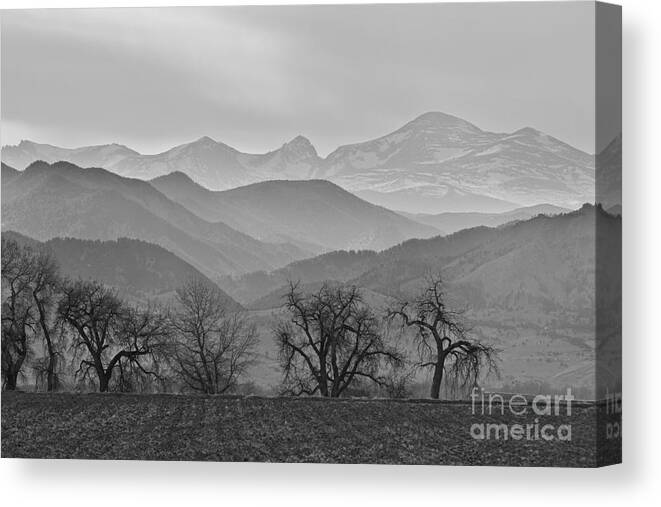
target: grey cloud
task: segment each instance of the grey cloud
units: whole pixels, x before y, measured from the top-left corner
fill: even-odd
[[[594,149],[594,51],[593,2],[569,3],[255,7],[28,11],[10,11],[2,15],[2,92],[3,144],[32,134],[53,137],[35,140],[72,146],[97,142],[121,142],[142,151],[154,151],[207,134],[245,151],[271,150],[297,134],[307,135],[323,155],[341,144],[376,137],[428,110],[451,112],[489,130],[510,131],[529,124],[590,152]]]

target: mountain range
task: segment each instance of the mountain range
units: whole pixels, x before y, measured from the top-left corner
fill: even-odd
[[[39,160],[20,172],[2,163],[2,230],[13,230],[42,241],[57,237],[73,237],[83,239],[113,240],[122,237],[142,239],[166,248],[210,277],[276,269],[293,261],[331,250],[361,248],[379,250],[392,246],[412,237],[429,237],[439,234],[438,230],[362,200],[330,182],[317,180],[264,182],[222,192],[208,191],[179,171],[148,182],[122,177],[103,169],[95,168],[84,169],[67,162],[46,163]]]
[[[572,210],[548,204],[540,204],[540,205],[518,208],[514,210],[500,213],[480,213],[476,212],[456,213],[443,213],[435,215],[400,213],[415,221],[432,226],[446,234],[450,234],[458,231],[464,229],[482,226],[494,227],[510,222],[529,219],[540,214],[549,215],[549,216],[567,212]]]
[[[340,147],[324,158],[320,157],[309,140],[300,135],[276,150],[262,154],[245,153],[208,137],[153,155],[146,155],[116,144],[69,149],[26,141],[2,148],[2,161],[20,170],[39,159],[48,162],[67,161],[85,167],[100,167],[125,177],[149,180],[177,171],[184,173],[197,183],[210,190],[224,190],[270,180],[297,179],[322,179],[331,181],[371,203],[412,213],[473,212],[495,213],[543,203],[574,209],[586,202],[594,202],[595,157],[532,128],[524,128],[511,133],[489,132],[455,116],[432,111],[418,117],[391,133],[370,141]]]
[[[585,205],[572,213],[550,204],[496,214],[400,215],[365,202],[328,181],[270,181],[225,191],[209,191],[179,172],[149,181],[126,178],[100,168],[83,169],[67,162],[35,162],[22,172],[2,164],[2,236],[14,231],[47,243],[69,276],[95,277],[136,297],[167,297],[182,280],[200,273],[216,283],[233,299],[261,318],[265,351],[261,369],[271,371],[272,342],[269,330],[289,280],[300,282],[302,290],[314,288],[326,280],[349,282],[361,287],[378,310],[394,297],[409,296],[419,290],[429,272],[443,275],[450,306],[467,309],[464,316],[473,333],[499,348],[504,382],[544,380],[555,386],[580,386],[589,391],[594,388],[596,231],[601,231],[601,273],[616,273],[621,254],[620,245],[606,243],[621,236],[621,217],[599,206]],[[601,310],[617,305],[621,287],[616,277],[600,288]],[[463,229],[445,236],[433,235],[440,227]],[[382,251],[362,249],[367,235]],[[434,237],[402,240],[407,231]],[[344,250],[315,254],[335,244],[344,244]]]
[[[250,306],[250,301],[281,292],[289,280],[305,284],[328,280],[346,281],[394,297],[412,293],[429,272],[441,272],[456,294],[464,294],[462,304],[474,309],[502,308],[516,311],[533,308],[562,309],[564,314],[582,315],[581,320],[593,319],[594,293],[595,234],[597,219],[609,232],[605,238],[616,237],[609,228],[621,228],[621,218],[608,213],[600,206],[584,205],[579,211],[550,215],[538,214],[532,218],[512,222],[496,227],[481,226],[462,230],[453,234],[426,239],[412,239],[380,252],[366,251],[334,252],[298,261],[268,273],[258,272],[222,280],[220,285],[238,300]],[[522,320],[536,317],[532,314],[522,316]]]
[[[326,180],[265,181],[225,191],[210,191],[197,184],[180,171],[149,181],[152,185],[170,199],[184,206],[202,218],[211,222],[222,221],[232,227],[263,241],[288,242],[318,253],[331,250],[371,249],[381,250],[413,237],[429,237],[440,234],[438,229],[404,217],[394,212],[369,203]]]
[[[49,163],[36,161],[23,171],[18,172],[2,164],[2,229],[15,231],[41,241],[57,237],[73,237],[81,239],[113,240],[122,237],[140,239],[160,245],[194,266],[208,276],[276,268],[297,259],[308,257],[310,253],[290,244],[261,242],[222,223],[205,221],[181,205],[170,200],[148,183],[137,179],[128,179],[99,168],[83,169],[67,162]]]

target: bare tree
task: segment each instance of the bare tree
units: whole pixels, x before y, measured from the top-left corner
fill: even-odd
[[[340,397],[356,379],[370,380],[380,386],[386,386],[387,380],[381,369],[382,363],[400,364],[404,359],[399,351],[387,344],[380,333],[380,323],[372,311],[365,303],[359,290],[355,287],[323,285],[319,291],[307,296],[299,292],[296,285],[290,284],[285,307],[291,317],[279,323],[275,330],[281,363],[284,371],[284,386],[287,393],[296,395],[305,394],[319,394],[326,397]]]
[[[36,332],[36,316],[30,288],[34,271],[34,263],[31,253],[28,248],[20,246],[14,241],[2,238],[2,329],[1,354],[2,384],[3,390],[16,390],[18,378],[30,350],[31,342]]]
[[[203,279],[194,278],[177,290],[177,307],[171,320],[174,331],[175,369],[186,387],[191,390],[208,394],[219,394],[235,388],[239,379],[252,362],[257,341],[257,331],[255,326],[249,322],[245,314],[231,309],[226,295],[216,286]]]
[[[167,342],[169,331],[168,320],[165,315],[150,307],[142,309],[132,308],[123,303],[113,290],[93,281],[64,282],[62,289],[62,297],[58,306],[58,315],[74,332],[75,336],[72,345],[75,352],[82,355],[76,374],[86,378],[93,372],[97,376],[100,392],[107,392],[110,388],[114,370],[128,371],[132,368],[144,375],[158,377],[158,371],[152,367],[158,360],[158,356]],[[125,389],[124,375],[120,375],[119,389]]]
[[[39,371],[45,374],[47,391],[54,391],[59,386],[58,367],[58,360],[61,356],[57,337],[65,333],[57,334],[57,320],[54,315],[59,284],[59,276],[57,263],[50,253],[43,251],[35,254],[33,261],[33,274],[30,287],[30,291],[35,305],[39,327],[44,343],[46,355]]]
[[[496,350],[488,345],[469,338],[468,331],[461,321],[460,313],[447,308],[443,291],[443,286],[440,276],[427,278],[427,286],[411,303],[404,301],[388,311],[388,317],[401,319],[403,326],[414,328],[421,361],[420,366],[433,369],[430,397],[438,400],[444,375],[448,375],[450,388],[462,388],[474,386],[486,368],[486,373],[497,372]]]

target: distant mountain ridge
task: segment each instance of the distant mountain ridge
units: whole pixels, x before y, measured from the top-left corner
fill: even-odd
[[[436,215],[416,214],[401,213],[418,222],[433,226],[440,230],[445,234],[451,234],[460,230],[470,228],[481,226],[496,227],[517,220],[526,220],[541,214],[549,216],[568,212],[572,210],[547,204],[542,204],[533,206],[518,208],[514,210],[501,213],[444,213]]]
[[[160,245],[194,266],[208,276],[243,273],[263,269],[274,269],[295,260],[310,256],[310,252],[290,244],[261,242],[220,222],[211,223],[202,219],[178,203],[173,202],[145,181],[125,178],[99,168],[83,169],[66,162],[51,164],[35,162],[20,174],[3,164],[2,190],[2,230],[13,230],[42,241],[57,237],[109,240],[125,237],[140,239]]]
[[[370,141],[339,147],[325,158],[320,158],[309,139],[299,135],[276,150],[263,154],[247,154],[207,137],[152,155],[142,155],[120,144],[67,149],[26,141],[2,148],[2,160],[20,170],[36,160],[51,162],[62,160],[85,166],[101,167],[123,176],[149,180],[177,171],[183,172],[197,183],[210,190],[223,190],[269,180],[294,179],[326,179],[375,204],[414,213],[469,212],[502,212],[525,206],[547,203],[566,208],[576,208],[585,202],[594,202],[595,157],[532,128],[524,128],[511,133],[490,133],[460,118],[439,112],[429,112],[418,117],[391,133]]]
[[[270,273],[252,273],[221,281],[221,286],[245,303],[250,303],[250,298],[279,293],[289,280],[312,283],[329,279],[345,281],[391,296],[413,292],[428,272],[442,272],[453,293],[459,295],[466,307],[476,309],[500,307],[516,311],[527,306],[549,305],[581,315],[583,319],[594,318],[590,295],[594,290],[594,247],[597,218],[605,228],[621,227],[621,218],[605,212],[601,207],[586,205],[579,210],[552,216],[542,215],[498,227],[478,227],[462,230],[453,234],[426,239],[413,239],[381,252],[333,252],[317,257],[298,261]]]
[[[224,191],[210,191],[197,184],[184,174],[177,172],[151,180],[151,184],[170,199],[182,205],[204,219],[213,222],[221,220],[232,227],[263,241],[292,243],[316,251],[367,249],[380,250],[390,247],[412,237],[430,237],[440,233],[435,227],[416,222],[391,211],[364,201],[329,181],[322,180],[266,181]]]

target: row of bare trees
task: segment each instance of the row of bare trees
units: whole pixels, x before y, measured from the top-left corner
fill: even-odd
[[[165,308],[150,304],[131,304],[121,298],[115,290],[93,280],[69,280],[60,276],[57,264],[48,252],[31,248],[2,238],[2,390],[13,390],[17,388],[19,376],[26,373],[26,364],[30,362],[37,379],[43,379],[47,391],[57,390],[66,375],[80,382],[91,381],[102,391],[142,391],[152,389],[165,389],[168,385],[179,384],[186,390],[213,394],[225,392],[233,388],[251,361],[257,337],[255,327],[249,324],[243,313],[230,311],[221,291],[207,280],[193,279],[178,289],[173,307]],[[44,354],[35,357],[38,350]]]
[[[179,390],[218,394],[233,390],[254,360],[258,336],[255,324],[250,322],[244,312],[234,309],[224,293],[207,279],[192,279],[177,290],[174,304],[166,308],[152,304],[132,304],[121,298],[115,290],[93,280],[69,280],[60,276],[56,263],[48,252],[2,239],[2,389],[13,390],[30,362],[36,377],[50,391],[60,388],[62,376],[93,384],[101,391]],[[474,387],[483,374],[496,370],[496,350],[470,337],[458,313],[447,308],[441,279],[431,278],[417,299],[402,301],[379,313],[373,309],[357,287],[326,283],[315,293],[305,294],[294,284],[289,284],[283,315],[273,329],[283,372],[283,391],[292,395],[346,396],[358,385],[370,384],[392,396],[404,396],[407,385],[420,369],[431,369],[430,397],[439,398],[442,383],[453,388]],[[407,354],[405,344],[412,339],[418,354]]]

